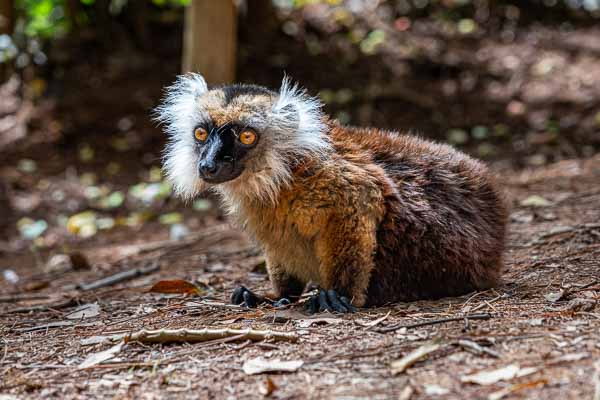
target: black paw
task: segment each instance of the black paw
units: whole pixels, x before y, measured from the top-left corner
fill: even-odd
[[[249,308],[256,308],[258,304],[262,302],[262,298],[252,292],[243,286],[238,286],[240,287],[235,288],[231,296],[231,302],[232,304],[245,306]]]
[[[356,312],[357,310],[350,302],[348,298],[344,296],[339,296],[335,290],[330,290],[326,291],[319,288],[318,292],[310,297],[307,306],[309,313],[314,314],[312,313],[327,311],[331,312],[350,313]]]

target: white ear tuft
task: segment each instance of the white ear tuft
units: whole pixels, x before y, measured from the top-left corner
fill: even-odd
[[[195,126],[202,118],[201,112],[197,106],[197,98],[208,90],[206,82],[200,74],[191,73],[179,76],[174,84],[166,88],[165,95],[162,102],[154,111],[154,120],[164,125],[169,138],[167,146],[164,152],[163,165],[167,178],[173,184],[177,194],[186,198],[190,198],[196,195],[202,188],[195,163],[193,132]]]
[[[306,91],[297,84],[292,82],[289,77],[284,76],[278,97],[272,108],[274,119],[272,126],[284,133],[293,136],[285,138],[282,142],[295,148],[286,149],[292,153],[302,153],[308,151],[321,153],[327,150],[330,146],[328,141],[325,136],[325,125],[323,121],[322,104],[318,98],[309,96]]]
[[[165,89],[165,95],[161,103],[154,111],[154,119],[160,123],[165,124],[167,132],[171,134],[179,130],[178,127],[182,124],[191,119],[194,113],[196,100],[199,96],[208,90],[207,85],[202,75],[194,73],[178,76],[175,83]]]

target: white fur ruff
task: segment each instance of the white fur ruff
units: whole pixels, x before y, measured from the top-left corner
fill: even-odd
[[[261,111],[261,120],[257,122],[261,127],[260,160],[253,160],[253,168],[248,168],[237,178],[229,182],[209,187],[221,195],[229,212],[238,214],[240,203],[245,200],[273,203],[277,202],[279,191],[290,184],[292,179],[291,164],[305,156],[320,158],[331,150],[331,146],[326,136],[320,100],[310,96],[285,76],[279,92],[270,109]],[[164,102],[156,111],[156,120],[165,124],[169,139],[164,156],[164,166],[167,177],[173,184],[178,195],[190,199],[209,186],[203,183],[198,174],[197,166],[198,160],[192,131],[198,123],[210,117],[198,104],[198,98],[207,92],[207,86],[201,75],[189,74],[178,78],[175,84],[167,88]]]

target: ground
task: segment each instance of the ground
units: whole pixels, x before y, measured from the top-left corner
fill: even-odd
[[[106,44],[86,30],[74,40],[54,44],[46,72],[22,71],[23,85],[15,78],[0,86],[0,398],[258,398],[393,398],[406,399],[525,398],[600,399],[600,102],[598,31],[596,23],[537,21],[537,11],[524,9],[519,24],[509,20],[516,7],[502,4],[492,9],[492,18],[471,34],[459,34],[444,20],[395,18],[393,13],[355,12],[352,26],[332,25],[332,10],[319,3],[280,18],[275,28],[241,22],[238,80],[277,87],[285,71],[325,102],[325,111],[344,122],[403,130],[450,143],[489,163],[498,175],[511,207],[503,284],[494,289],[457,298],[388,305],[348,315],[306,315],[301,305],[279,310],[265,306],[250,310],[227,304],[232,289],[241,284],[262,292],[270,289],[261,252],[242,233],[228,224],[213,198],[187,205],[175,199],[160,175],[160,156],[165,137],[149,118],[163,88],[179,71],[181,23],[152,24],[152,51],[135,45],[126,37],[112,37]],[[238,335],[202,343],[117,343],[142,329],[208,328],[269,330],[295,335],[296,342],[270,340],[246,341]],[[278,361],[299,361],[288,371],[249,375],[242,367],[259,356],[274,368]],[[176,279],[191,283],[189,295],[150,292],[157,282]],[[373,31],[384,31],[386,39],[375,52],[363,47]],[[398,362],[415,350],[429,353],[402,370]],[[93,289],[86,285],[121,272],[128,276]],[[81,368],[86,359],[112,348],[105,361]],[[365,36],[359,44],[349,39],[362,31]]]
[[[47,397],[216,398],[259,397],[268,392],[275,398],[484,398],[508,387],[507,398],[591,398],[600,385],[594,363],[600,359],[600,313],[596,312],[600,282],[599,266],[600,234],[600,155],[584,160],[567,161],[519,173],[503,172],[504,185],[512,205],[503,286],[457,298],[396,304],[347,315],[305,315],[301,306],[282,311],[266,307],[253,310],[228,306],[228,294],[238,283],[266,291],[269,285],[261,265],[261,257],[249,241],[226,224],[217,224],[188,244],[162,240],[156,247],[140,241],[144,233],[100,245],[76,246],[92,263],[91,269],[47,272],[26,257],[1,260],[2,267],[19,264],[19,291],[3,282],[0,309],[3,348],[0,393],[32,398]],[[198,344],[155,344],[127,343],[114,358],[86,369],[77,368],[88,355],[111,348],[108,336],[146,329],[207,327],[268,329],[298,334],[298,342],[219,340]],[[75,286],[120,271],[147,266],[157,262],[161,270],[93,291],[78,290]],[[270,360],[303,360],[298,371],[248,375],[241,369],[245,361],[260,356]],[[179,278],[196,283],[206,290],[201,297],[147,293],[148,288],[158,280]],[[465,375],[498,369],[515,364],[527,375],[485,385],[463,382]],[[427,343],[440,344],[436,350],[401,373],[392,374],[392,363]],[[99,304],[99,314],[88,318],[68,319],[79,304]],[[489,313],[489,319],[440,323],[439,319]],[[434,320],[433,325],[382,332],[386,327]],[[471,341],[493,351],[489,354],[473,351]],[[97,336],[105,337],[88,344],[84,341]]]

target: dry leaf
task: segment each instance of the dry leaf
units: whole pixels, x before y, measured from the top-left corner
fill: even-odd
[[[267,377],[263,383],[259,386],[259,393],[264,396],[270,396],[277,388],[277,387],[271,379],[270,377]]]
[[[367,330],[379,324],[388,318],[391,312],[389,310],[386,315],[379,318],[373,321],[354,320],[359,325],[367,328]]]
[[[391,363],[391,368],[393,376],[394,375],[404,372],[408,368],[431,353],[432,353],[439,349],[440,345],[438,344],[426,344],[422,346],[411,352],[402,358]]]
[[[261,357],[257,357],[246,361],[243,365],[243,371],[248,375],[260,374],[267,372],[293,372],[299,369],[304,363],[302,360],[285,361],[278,360],[280,359],[267,360]]]
[[[149,292],[157,293],[170,294],[199,295],[203,292],[197,287],[197,286],[190,282],[183,280],[178,279],[174,280],[162,280],[153,285]]]
[[[471,375],[461,376],[461,382],[466,383],[473,383],[481,385],[488,385],[496,383],[500,381],[506,381],[518,377],[529,375],[538,371],[538,368],[520,368],[518,364],[512,364],[502,368],[490,371],[483,371]]]
[[[79,365],[78,369],[84,369],[99,364],[112,358],[121,351],[121,350],[125,342],[120,342],[112,347],[102,352],[94,353],[90,355]]]
[[[100,306],[96,302],[91,304],[85,304],[80,306],[76,308],[76,310],[71,313],[67,314],[65,317],[68,319],[76,320],[80,319],[91,318],[99,315],[100,311]]]
[[[441,386],[434,384],[425,384],[424,387],[425,394],[429,396],[440,396],[448,394],[450,390]]]
[[[414,389],[409,385],[408,385],[403,388],[398,397],[398,400],[409,400],[412,396],[414,393]]]
[[[526,207],[528,206],[533,207],[545,207],[551,205],[552,203],[546,199],[538,195],[532,195],[521,201],[520,205]]]
[[[488,396],[487,400],[499,400],[509,395],[517,392],[524,389],[537,387],[541,385],[542,386],[548,383],[546,379],[544,379],[534,381],[520,384],[513,385],[511,386],[492,393]]]
[[[81,339],[79,343],[83,346],[93,345],[103,343],[108,343],[113,342],[117,340],[123,339],[125,336],[125,334],[116,334],[118,335],[102,336],[93,336]]]
[[[343,320],[339,318],[334,318],[320,317],[318,318],[314,318],[297,320],[298,326],[300,328],[307,328],[314,324],[322,325],[327,324],[338,324],[342,322],[343,322]]]
[[[591,356],[590,353],[586,352],[582,352],[578,353],[573,353],[564,355],[554,359],[548,361],[547,364],[549,365],[553,365],[565,362],[574,362],[579,361],[583,359],[589,358]]]
[[[562,289],[557,292],[552,292],[544,295],[544,298],[548,301],[553,303],[558,301],[562,299],[564,297],[565,293],[566,292]]]

